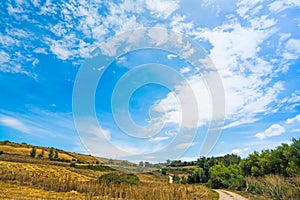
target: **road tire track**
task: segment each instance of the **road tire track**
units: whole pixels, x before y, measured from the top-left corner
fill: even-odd
[[[215,190],[219,195],[219,200],[248,200],[248,199],[237,194],[232,192],[220,189],[216,190]]]

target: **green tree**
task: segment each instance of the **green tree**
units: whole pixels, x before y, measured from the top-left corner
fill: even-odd
[[[54,156],[54,148],[50,148],[49,155],[49,159],[52,160],[53,160]]]
[[[33,147],[30,153],[30,156],[34,158],[36,155],[36,149],[37,148]]]
[[[54,157],[54,159],[58,159],[59,155],[58,150],[55,150]]]
[[[144,162],[142,161],[140,161],[139,164],[140,167],[144,167]]]
[[[208,182],[209,185],[214,188],[233,188],[238,189],[242,187],[244,183],[243,177],[240,172],[238,165],[231,165],[228,167],[227,167],[221,162],[211,167],[209,171],[210,173],[210,178]]]

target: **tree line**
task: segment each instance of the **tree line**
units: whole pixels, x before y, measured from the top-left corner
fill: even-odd
[[[167,161],[167,166],[172,167],[197,166],[188,176],[188,178],[182,177],[183,179],[177,178],[177,182],[188,183],[202,183],[214,188],[230,188],[239,189],[245,186],[245,177],[261,177],[270,174],[275,174],[284,177],[292,177],[300,174],[300,139],[293,138],[290,144],[282,144],[274,149],[267,149],[260,152],[256,151],[250,154],[246,158],[242,158],[234,154],[229,154],[219,157],[200,157],[197,161],[187,162],[183,162],[179,160],[173,161]]]

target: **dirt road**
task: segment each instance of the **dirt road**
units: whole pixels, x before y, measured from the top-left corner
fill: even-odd
[[[229,191],[218,189],[219,190],[214,190],[219,193],[219,198],[220,196],[219,200],[247,200],[247,199],[235,193]]]

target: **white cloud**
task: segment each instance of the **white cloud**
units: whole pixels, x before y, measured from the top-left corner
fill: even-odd
[[[176,58],[178,56],[173,54],[168,54],[167,57],[169,59]]]
[[[207,121],[211,119],[212,113],[212,105],[209,92],[205,83],[201,76],[195,75],[190,77],[187,81],[188,84],[183,84],[176,86],[176,92],[170,92],[167,97],[157,102],[154,106],[155,111],[165,112],[165,119],[166,119],[165,123],[173,124],[188,128],[195,128],[204,125]],[[186,111],[188,110],[192,112],[188,115],[182,111],[183,107]],[[191,89],[195,98],[195,99],[190,95]],[[198,109],[195,117],[192,111],[196,111]],[[196,117],[198,118],[198,122],[194,122],[195,118]],[[185,123],[183,124],[183,114]],[[195,100],[197,104],[194,104],[194,99]]]
[[[292,118],[287,119],[286,122],[288,124],[292,124],[296,122],[300,122],[300,114]]]
[[[16,130],[20,131],[24,133],[30,133],[30,129],[21,121],[15,118],[8,116],[0,115],[0,123],[3,125]]]
[[[172,29],[173,30],[177,32],[182,33],[189,31],[191,31],[194,27],[194,26],[193,22],[186,22],[186,17],[182,15],[176,14],[172,17],[172,19],[170,25]]]
[[[193,146],[197,144],[196,142],[189,142],[185,143],[182,143],[175,146],[175,149],[185,149]]]
[[[178,1],[170,0],[146,0],[146,3],[147,7],[151,12],[151,14],[159,18],[167,19],[173,12],[179,8],[179,6]]]
[[[272,125],[267,129],[263,132],[258,132],[260,133],[255,134],[255,138],[256,137],[259,139],[264,139],[268,137],[276,136],[280,135],[285,132],[285,128],[278,124],[274,124]]]
[[[34,53],[38,53],[47,55],[48,54],[46,50],[43,48],[37,48],[33,50]]]
[[[162,141],[167,140],[171,137],[167,136],[162,136],[160,137],[153,137],[148,140],[151,142],[158,142]]]
[[[262,6],[258,5],[260,3],[264,1],[262,0],[239,0],[237,3],[238,8],[237,11],[239,14],[241,16],[245,18],[249,17],[249,15],[251,15],[256,14],[261,7]]]
[[[61,44],[57,42],[53,43],[50,47],[50,49],[54,55],[55,54],[59,59],[65,60],[69,58],[69,57],[73,55],[67,48],[66,50],[66,47]]]
[[[270,18],[272,19],[268,18],[267,14],[262,16],[253,18],[254,19],[249,20],[253,28],[262,29],[270,28],[270,27],[274,26],[277,22],[277,20]]]
[[[278,95],[284,88],[282,82],[275,82],[270,78],[266,78],[269,76],[273,77],[275,73],[274,70],[275,66],[263,58],[259,56],[260,47],[270,36],[274,34],[277,30],[271,27],[276,21],[271,21],[266,24],[261,24],[261,22],[253,22],[252,26],[244,27],[235,20],[231,21],[221,26],[211,29],[201,29],[196,33],[196,37],[210,42],[213,47],[210,51],[210,57],[222,78],[226,99],[226,117],[231,123],[227,127],[237,126],[246,123],[251,123],[259,119],[257,115],[261,113],[267,113],[272,112],[272,103],[277,100]],[[262,16],[261,21],[264,21]],[[257,28],[260,27],[265,29]]]
[[[280,12],[290,8],[296,7],[300,7],[300,2],[297,0],[278,0],[273,2],[268,5],[270,11],[275,12]]]
[[[232,149],[231,153],[239,155],[241,155],[250,150],[250,148],[244,148],[242,149]]]
[[[300,50],[300,40],[298,39],[294,39],[292,38],[290,39],[286,42],[284,51],[283,56],[286,59],[297,59],[299,58]]]
[[[10,60],[10,56],[5,52],[4,51],[0,51],[0,65],[2,65],[4,63],[8,62]]]
[[[153,40],[154,43],[155,41],[155,45],[158,46],[168,41],[168,34],[167,30],[163,29],[150,29],[148,32],[149,37]]]
[[[183,67],[180,69],[180,73],[183,74],[190,72],[192,70],[188,67]]]
[[[89,134],[94,136],[94,137],[99,139],[100,138],[108,140],[112,139],[111,138],[111,134],[109,129],[105,129],[100,126],[101,125],[97,126],[96,126],[92,124],[88,124],[87,122],[85,129],[85,134]]]

